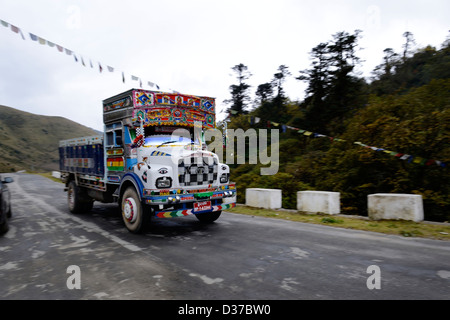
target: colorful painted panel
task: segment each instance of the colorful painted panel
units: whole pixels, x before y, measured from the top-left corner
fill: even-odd
[[[105,114],[106,112],[115,111],[121,109],[126,108],[131,106],[131,103],[129,97],[124,97],[126,98],[120,99],[118,100],[104,105],[104,110]]]
[[[144,126],[178,125],[179,126],[193,126],[197,122],[202,123],[204,127],[215,128],[215,115],[188,108],[171,108],[153,107],[155,108],[141,109],[135,109],[133,120],[134,122],[140,118],[144,119]]]
[[[122,155],[124,154],[124,149],[122,148],[117,148],[115,149],[110,149],[106,150],[106,154],[109,156]]]
[[[155,216],[159,218],[164,218],[181,217],[196,214],[193,209],[184,209],[186,210],[168,211],[159,211],[155,212]],[[235,207],[237,205],[234,203],[230,203],[228,204],[216,205],[212,206],[211,210],[210,211],[212,212],[225,210],[230,209]]]
[[[135,90],[133,93],[133,103],[135,107],[149,107],[154,106],[155,98],[154,93],[152,92],[141,90]]]
[[[160,105],[175,106],[182,106],[198,108],[201,106],[201,99],[198,97],[186,95],[184,95],[176,93],[156,93],[156,104]]]
[[[209,112],[215,113],[215,99],[209,98],[202,98],[201,102],[202,110]]]
[[[108,157],[107,160],[107,169],[110,171],[123,171],[124,169],[124,158],[122,157]]]
[[[169,125],[184,126],[193,126],[195,122],[201,122],[204,127],[215,128],[215,99],[207,97],[200,97],[175,93],[156,92],[144,90],[138,90],[134,89],[132,93],[134,109],[132,117],[132,121],[136,121],[140,119],[144,120],[144,126],[165,126]]]

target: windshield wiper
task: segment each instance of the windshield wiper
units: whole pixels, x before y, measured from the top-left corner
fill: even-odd
[[[178,141],[173,140],[171,141],[167,141],[157,146],[157,148],[158,148],[166,144],[174,143]]]

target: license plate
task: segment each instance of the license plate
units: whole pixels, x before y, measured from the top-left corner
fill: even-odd
[[[202,202],[195,202],[194,205],[194,212],[197,212],[210,210],[212,209],[211,205],[211,201],[204,201]]]

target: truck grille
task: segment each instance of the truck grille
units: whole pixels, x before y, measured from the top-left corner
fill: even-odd
[[[178,179],[180,186],[195,186],[213,184],[214,181],[217,180],[218,170],[218,163],[217,159],[211,156],[202,155],[204,156],[192,156],[183,158],[178,161]]]

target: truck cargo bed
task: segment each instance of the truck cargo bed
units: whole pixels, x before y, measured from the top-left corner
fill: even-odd
[[[61,141],[59,146],[60,162],[60,172],[78,173],[96,176],[104,176],[104,159],[103,136],[93,136],[91,137],[86,137]]]

